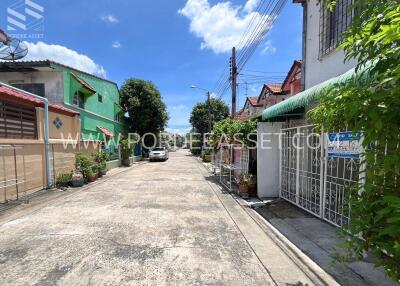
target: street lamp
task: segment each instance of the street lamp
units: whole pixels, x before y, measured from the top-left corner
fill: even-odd
[[[210,92],[207,90],[203,88],[199,87],[195,85],[192,85],[191,88],[193,89],[197,89],[205,91],[207,95],[207,99],[208,113],[208,129],[210,133],[212,128],[211,125],[212,125],[211,118],[211,107],[210,96]]]

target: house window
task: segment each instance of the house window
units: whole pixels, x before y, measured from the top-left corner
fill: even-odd
[[[23,83],[19,84],[13,84],[11,85],[17,88],[26,91],[42,97],[45,97],[45,84],[43,83]]]
[[[98,102],[102,103],[103,101],[103,96],[100,94],[98,94]]]
[[[337,0],[336,4],[332,11],[328,8],[327,4],[321,4],[320,21],[320,50],[319,57],[320,59],[333,51],[342,43],[343,39],[343,34],[350,26],[354,16],[354,11],[350,8],[353,4],[354,0]]]
[[[23,139],[37,139],[37,129],[36,112],[34,107],[22,107],[17,104],[11,104],[6,102],[0,101],[0,138]]]
[[[73,100],[73,104],[83,109],[84,109],[84,97],[83,93],[79,92],[78,90],[74,95]]]

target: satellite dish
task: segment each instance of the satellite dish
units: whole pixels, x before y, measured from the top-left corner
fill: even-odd
[[[11,39],[8,41],[4,42],[0,42],[0,58],[1,60],[14,61],[24,58],[27,54],[28,52],[28,48],[26,44],[17,39]]]

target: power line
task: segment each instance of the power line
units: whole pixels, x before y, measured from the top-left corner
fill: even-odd
[[[238,66],[238,72],[242,71],[244,67],[268,32],[277,18],[279,14],[287,2],[287,0],[269,0],[271,1],[261,0],[255,12],[237,46],[239,50],[237,68]],[[223,72],[216,85],[215,92],[218,94],[219,98],[223,98],[230,85],[230,76],[228,72]],[[251,79],[263,79],[254,75],[248,74],[246,75],[241,75]],[[247,72],[271,74],[276,73],[274,72],[245,71]],[[281,74],[283,78],[284,72],[275,72]],[[276,77],[275,80],[278,80],[282,78]],[[259,18],[258,22],[255,21],[258,16]],[[268,79],[273,79],[269,77]]]

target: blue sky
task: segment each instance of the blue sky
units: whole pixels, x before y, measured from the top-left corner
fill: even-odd
[[[189,128],[188,118],[193,105],[205,99],[204,92],[189,88],[193,84],[212,90],[221,74],[222,69],[229,61],[231,44],[228,38],[233,42],[242,35],[243,27],[252,12],[252,8],[258,0],[234,0],[230,1],[200,0],[177,0],[173,1],[157,0],[150,1],[126,0],[33,0],[44,7],[44,24],[43,39],[28,40],[30,49],[29,59],[49,58],[69,64],[93,73],[105,76],[121,85],[127,77],[135,77],[150,80],[159,88],[168,108],[170,116],[169,128],[181,132]],[[268,35],[244,69],[267,72],[286,72],[294,61],[301,57],[301,31],[302,25],[301,6],[288,2]],[[19,1],[13,0],[2,0],[0,4],[0,28],[6,29],[7,8]],[[248,95],[258,95],[262,86],[261,82],[248,85]],[[245,96],[244,83],[239,88],[239,109],[243,104]],[[229,103],[229,91],[223,98]]]

